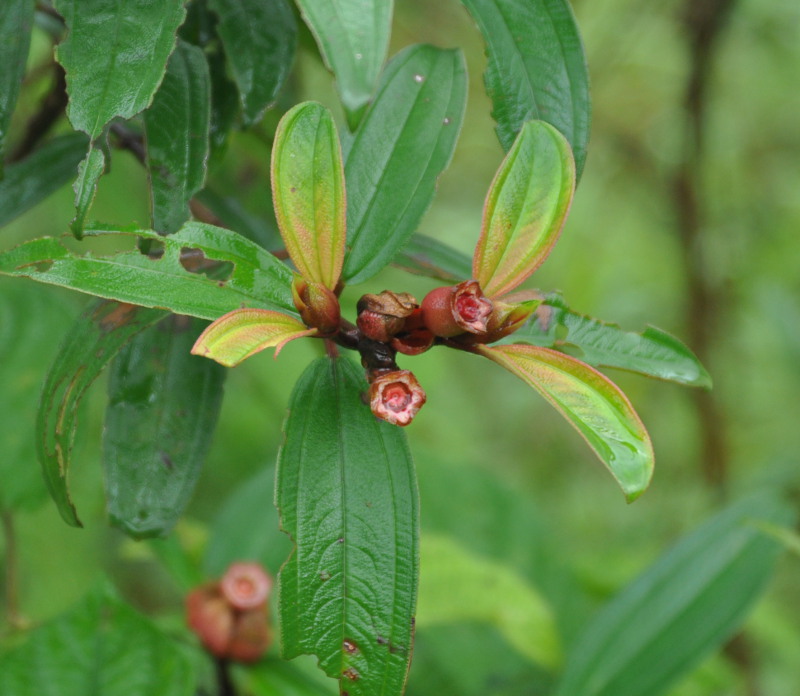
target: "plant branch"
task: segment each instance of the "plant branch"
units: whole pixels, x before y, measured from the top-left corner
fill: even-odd
[[[230,670],[230,665],[229,661],[223,658],[216,658],[215,662],[218,691],[218,696],[236,696],[236,690],[231,677]]]
[[[52,65],[55,77],[54,84],[42,100],[39,109],[29,121],[23,138],[11,154],[9,160],[11,162],[17,162],[27,157],[47,134],[58,120],[64,114],[68,101],[64,69],[55,61]]]

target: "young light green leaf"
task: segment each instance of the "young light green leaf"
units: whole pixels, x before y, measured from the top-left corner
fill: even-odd
[[[552,669],[558,666],[562,659],[560,643],[554,617],[547,603],[537,590],[512,569],[498,561],[486,559],[469,552],[447,535],[424,534],[422,538],[421,553],[421,564],[425,569],[424,581],[420,588],[417,626],[420,630],[430,625],[476,621],[486,622],[496,627],[503,637],[522,655],[533,662]]]
[[[493,103],[493,116],[497,122],[497,133],[502,146],[507,151],[525,122],[532,119],[540,119],[550,123],[566,136],[574,152],[579,178],[584,166],[589,135],[591,112],[588,72],[580,36],[568,0],[461,0],[477,23],[487,45],[488,64],[485,77],[487,91]]]
[[[222,41],[232,73],[238,87],[246,122],[251,124],[259,120],[264,111],[275,99],[292,65],[297,41],[297,26],[290,4],[286,0],[210,0],[209,5],[219,18],[217,31]]]
[[[95,696],[188,696],[194,692],[196,678],[192,664],[173,638],[168,636],[140,614],[106,590],[95,592],[66,615],[31,631],[24,643],[0,658],[0,693],[17,696],[42,696],[46,694],[91,694]]]
[[[291,292],[292,273],[286,266],[258,245],[231,231],[192,221],[175,234],[165,237],[149,230],[93,230],[85,232],[87,237],[123,240],[141,237],[163,246],[162,256],[145,256],[137,250],[122,252],[108,256],[96,256],[89,252],[72,252],[59,239],[46,237],[33,240],[0,254],[0,274],[29,277],[39,282],[66,287],[89,294],[139,305],[165,309],[173,312],[212,320],[234,309],[249,306],[295,312]],[[203,270],[214,266],[215,262],[233,264],[233,269],[227,279],[212,279],[203,274]]]
[[[178,230],[190,216],[188,202],[204,183],[209,152],[210,82],[208,65],[202,49],[179,40],[176,49],[169,60],[166,73],[149,109],[144,114],[147,162],[152,194],[152,214],[153,228],[161,233],[170,234]]]
[[[452,283],[458,283],[472,276],[471,259],[461,252],[433,238],[420,234],[414,234],[402,250],[398,252],[393,260],[393,265],[409,272],[433,278]]]
[[[531,121],[525,124],[496,174],[485,200],[482,229],[473,257],[473,276],[480,284],[486,296],[495,297],[510,291],[531,275],[546,258],[559,236],[571,204],[575,186],[575,169],[569,144],[554,127],[542,121]]]
[[[76,213],[71,223],[71,229],[76,239],[81,239],[83,235],[84,225],[86,217],[95,197],[98,183],[105,169],[105,156],[102,149],[91,146],[85,158],[79,165],[77,177],[73,185],[75,200]]]
[[[285,343],[294,339],[315,334],[316,329],[310,329],[293,317],[280,312],[258,309],[240,309],[231,312],[213,322],[199,337],[191,350],[194,355],[207,357],[227,367],[234,367],[250,356],[268,348],[277,347],[275,358]]]
[[[285,441],[278,460],[276,498],[283,529],[292,537],[296,547],[280,574],[280,612],[284,654],[289,658],[304,654],[315,655],[326,674],[339,680],[341,692],[354,696],[397,696],[402,693],[411,655],[412,631],[418,572],[418,507],[415,473],[402,429],[375,419],[360,397],[367,386],[360,369],[345,359],[321,358],[308,368],[294,388],[285,429]]]
[[[348,117],[351,130],[355,129],[370,98],[387,53],[393,9],[393,0],[296,0],[304,20],[314,35],[326,64],[336,77],[337,90]]]
[[[189,350],[206,323],[183,316],[172,315],[159,324],[137,335],[121,351],[112,362],[108,385],[109,402],[107,407],[103,437],[103,463],[108,514],[113,524],[135,538],[163,536],[170,532],[188,504],[209,449],[219,414],[226,371],[218,365],[191,355]]]
[[[556,293],[547,296],[530,320],[513,334],[502,340],[503,344],[525,342],[565,352],[592,366],[618,368],[685,385],[710,388],[712,383],[710,375],[689,348],[675,337],[654,327],[649,327],[639,333],[625,331],[616,324],[607,323],[573,312]]]
[[[23,160],[6,167],[5,176],[0,182],[0,228],[36,205],[69,181],[76,175],[77,168],[87,153],[88,140],[84,134],[74,133],[52,139]]]
[[[5,144],[8,128],[16,103],[20,86],[24,73],[29,49],[35,6],[31,0],[4,0],[0,7],[0,66],[4,66],[0,72],[0,182],[3,177],[3,164],[5,157]]]
[[[626,396],[607,378],[589,366],[571,357],[549,349],[526,345],[477,346],[478,352],[504,367],[535,389],[559,411],[578,431],[610,471],[622,489],[629,503],[645,492],[652,476],[654,461],[653,448],[648,434]]]
[[[167,61],[175,45],[175,34],[185,15],[183,0],[56,0],[55,8],[64,19],[68,30],[66,38],[57,48],[57,58],[66,71],[67,90],[69,95],[68,117],[74,128],[88,134],[93,141],[101,134],[106,124],[115,117],[130,118],[148,106],[165,73]]]
[[[334,291],[341,273],[346,233],[345,184],[340,143],[332,116],[326,108],[314,102],[305,102],[294,107],[283,116],[276,132],[271,162],[273,200],[279,228],[291,260],[305,279],[324,285]]]
[[[48,489],[65,521],[74,526],[81,526],[68,489],[68,477],[71,460],[71,452],[77,424],[77,411],[82,397],[106,365],[132,337],[165,316],[162,311],[105,301],[91,303],[66,336],[45,380],[36,421],[36,438],[38,454]]]
[[[368,279],[388,264],[413,233],[432,200],[438,176],[450,163],[460,129],[466,102],[467,79],[463,56],[459,50],[445,50],[419,44],[402,51],[387,66],[374,101],[357,131],[347,158],[345,172],[347,183],[347,239],[348,251],[343,274],[349,283],[358,283]]]
[[[661,693],[732,635],[764,588],[772,573],[781,545],[757,528],[761,521],[781,524],[788,523],[793,516],[786,503],[773,492],[741,501],[713,517],[658,560],[602,609],[575,644],[555,696],[652,696]]]

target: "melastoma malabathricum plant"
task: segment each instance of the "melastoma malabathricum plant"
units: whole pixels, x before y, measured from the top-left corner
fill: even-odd
[[[455,285],[432,289],[419,303],[410,293],[390,291],[364,295],[358,302],[355,324],[342,317],[339,300],[344,287],[340,279],[346,252],[346,203],[344,169],[337,131],[330,113],[318,103],[302,103],[285,114],[277,130],[271,164],[272,190],[277,222],[289,257],[296,269],[292,290],[297,316],[264,309],[240,309],[228,313],[206,328],[192,351],[232,367],[261,350],[274,346],[277,354],[287,342],[303,337],[325,340],[330,355],[341,347],[359,352],[370,389],[364,397],[375,416],[399,427],[410,424],[426,400],[425,392],[411,371],[397,365],[397,355],[413,356],[437,346],[478,354],[500,365],[534,388],[568,419],[614,475],[630,501],[645,490],[652,472],[653,451],[649,436],[626,396],[604,375],[572,356],[547,348],[512,342],[508,338],[532,316],[543,298],[537,291],[517,289],[546,259],[562,230],[575,190],[575,166],[570,145],[556,128],[540,120],[525,123],[495,176],[485,200],[482,227],[472,260],[472,276]]]

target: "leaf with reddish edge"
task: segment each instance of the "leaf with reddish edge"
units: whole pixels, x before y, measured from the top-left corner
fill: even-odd
[[[554,127],[542,121],[531,121],[526,123],[500,167],[491,185],[485,202],[482,229],[473,257],[473,275],[487,296],[496,297],[512,290],[533,273],[549,254],[560,233],[570,207],[575,187],[575,165],[569,143]]]
[[[315,334],[317,330],[308,328],[303,324],[292,317],[279,312],[257,309],[241,309],[232,311],[215,321],[204,330],[191,350],[192,354],[210,358],[227,367],[234,367],[250,356],[271,347],[277,347],[275,358],[286,343],[294,339]]]
[[[619,388],[603,375],[584,363],[554,350],[534,346],[514,344],[494,347],[476,346],[478,352],[509,370],[535,389],[557,409],[575,427],[616,479],[628,501],[632,502],[642,494],[649,484],[653,472],[654,460],[653,448],[647,431],[627,398]]]
[[[271,166],[273,199],[278,225],[288,253],[301,275],[308,280],[319,283],[334,291],[340,277],[344,255],[346,231],[346,217],[345,184],[341,150],[337,131],[330,112],[320,104],[313,102],[303,102],[287,112],[281,120],[276,131]]]

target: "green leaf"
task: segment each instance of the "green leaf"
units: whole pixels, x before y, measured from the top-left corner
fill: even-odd
[[[183,0],[56,0],[55,7],[64,19],[68,30],[66,38],[57,48],[57,58],[66,71],[67,90],[70,98],[67,113],[74,128],[88,134],[93,141],[101,134],[106,124],[115,117],[130,118],[148,106],[165,73],[167,61],[175,45],[175,34],[185,15]]]
[[[467,79],[463,55],[460,50],[443,50],[431,46],[417,45],[400,52],[387,66],[373,104],[356,132],[346,163],[348,248],[343,277],[353,284],[368,279],[389,263],[414,232],[433,198],[438,177],[451,160],[462,121],[466,102]]]
[[[412,629],[418,570],[418,501],[413,465],[402,430],[374,418],[360,396],[367,386],[361,370],[347,360],[322,358],[311,365],[299,380],[292,395],[278,467],[276,497],[283,528],[297,545],[280,574],[280,611],[284,654],[288,659],[302,654],[314,654],[327,674],[340,680],[340,690],[352,696],[401,695],[411,657]]]
[[[406,245],[395,257],[393,261],[394,265],[409,272],[449,282],[457,283],[470,278],[472,274],[471,259],[461,252],[433,238],[420,234],[414,234]]]
[[[240,100],[238,88],[227,76],[226,68],[227,62],[224,52],[220,50],[210,52],[206,48],[206,56],[208,60],[211,85],[211,105],[209,135],[210,147],[210,161],[215,162],[222,158],[228,141],[228,137],[235,123],[240,111]]]
[[[733,634],[763,590],[772,573],[781,545],[758,530],[758,521],[785,523],[793,517],[785,503],[773,493],[742,501],[721,512],[681,541],[608,603],[588,626],[573,648],[555,696],[657,696]]]
[[[469,552],[448,536],[427,534],[422,537],[421,564],[425,571],[419,594],[417,628],[422,629],[430,625],[481,621],[493,625],[512,647],[532,662],[551,668],[558,666],[562,658],[559,638],[551,609],[540,594],[511,568],[497,561],[482,558]]]
[[[507,151],[525,122],[532,119],[540,119],[551,123],[568,139],[574,151],[578,178],[583,170],[589,136],[591,109],[587,66],[579,33],[568,0],[462,0],[479,26],[487,46],[488,64],[485,77],[487,91],[493,103],[493,116],[497,122],[497,133],[502,146]]]
[[[575,186],[575,169],[569,144],[557,130],[543,121],[531,121],[526,123],[496,174],[486,197],[481,234],[475,249],[473,261],[473,275],[487,296],[494,297],[510,291],[531,275],[546,258],[558,238],[570,207]]]
[[[152,211],[153,229],[166,234],[176,232],[190,216],[188,203],[194,194],[202,188],[205,179],[207,158],[209,154],[210,80],[208,64],[202,49],[180,41],[170,59],[164,78],[151,106],[144,114],[147,159],[152,195]]]
[[[3,376],[0,394],[0,510],[31,510],[48,497],[41,473],[36,463],[35,441],[33,429],[41,389],[42,367],[53,359],[56,346],[52,338],[64,333],[70,325],[75,312],[62,293],[54,293],[11,279],[0,281],[0,361]]]
[[[217,31],[222,41],[230,68],[239,90],[246,122],[253,123],[260,119],[264,111],[275,99],[292,65],[296,47],[296,22],[290,4],[285,0],[209,0],[209,6],[219,17]]]
[[[227,367],[234,367],[250,356],[268,348],[277,347],[275,358],[285,343],[293,339],[314,334],[316,330],[310,329],[296,319],[283,313],[257,309],[243,309],[232,311],[217,320],[203,332],[192,349],[193,354],[209,358]]]
[[[393,0],[296,0],[304,20],[315,37],[326,64],[336,77],[337,90],[348,117],[351,130],[356,127],[370,98],[387,53],[393,9]]]
[[[77,422],[78,407],[83,396],[105,366],[132,337],[163,317],[163,312],[114,302],[92,302],[74,324],[64,340],[45,380],[36,421],[36,438],[38,454],[48,489],[64,520],[71,525],[81,526],[69,494],[68,479],[72,448]]]
[[[4,66],[0,72],[0,182],[3,177],[3,164],[5,157],[5,143],[9,125],[16,103],[28,56],[35,6],[33,0],[4,0],[0,7],[0,66]]]
[[[23,160],[7,167],[4,178],[0,181],[0,228],[36,205],[69,181],[76,173],[77,167],[86,154],[88,142],[85,135],[74,133],[52,139]]]
[[[71,230],[77,239],[82,239],[84,227],[86,217],[95,197],[98,183],[105,169],[105,156],[103,150],[99,148],[90,147],[85,159],[79,164],[77,177],[73,186],[75,197],[76,214],[71,223]]]
[[[163,237],[149,230],[90,230],[85,236],[120,241],[137,236],[163,244],[164,254],[157,258],[144,255],[137,250],[121,252],[107,256],[96,256],[82,248],[83,254],[71,251],[60,239],[45,237],[33,240],[0,254],[0,274],[29,277],[39,282],[61,286],[98,296],[212,320],[234,309],[250,306],[294,312],[291,290],[292,274],[286,266],[256,244],[231,231],[200,223],[189,222],[176,234]],[[234,264],[228,279],[215,280],[204,275],[199,271],[207,260]],[[194,273],[186,268],[198,269]]]
[[[607,378],[584,363],[550,349],[524,345],[493,346],[477,346],[478,352],[506,368],[535,389],[559,411],[578,431],[616,479],[630,503],[648,487],[653,472],[654,458],[652,445],[648,434],[626,396]]]
[[[0,657],[0,693],[17,696],[41,696],[48,694],[107,696],[188,696],[194,692],[195,675],[192,665],[173,640],[133,609],[106,591],[97,591],[66,615],[31,631],[24,644]]]
[[[333,291],[338,282],[342,267],[346,230],[346,216],[345,183],[340,145],[336,128],[330,113],[324,106],[314,102],[305,102],[294,107],[283,116],[276,132],[272,154],[272,191],[275,211],[280,231],[290,257],[300,273],[306,280],[322,284]]]
[[[208,452],[219,414],[226,371],[214,363],[190,355],[189,350],[206,323],[183,316],[174,315],[135,337],[121,351],[112,364],[108,386],[109,402],[107,406],[103,439],[103,459],[108,514],[113,524],[135,538],[163,536],[169,533],[189,502]]]
[[[280,660],[268,658],[260,661],[250,668],[241,670],[234,674],[239,677],[238,681],[242,686],[242,692],[255,696],[333,696],[333,688],[328,684],[321,684],[298,668],[296,663],[290,663]]]
[[[573,312],[556,293],[547,296],[530,320],[502,343],[524,342],[565,352],[593,366],[618,368],[684,385],[711,388],[712,378],[691,350],[675,337],[654,327],[649,327],[639,333],[625,331],[616,324],[607,323]]]
[[[216,216],[221,220],[224,226],[235,231],[268,250],[273,251],[283,248],[283,242],[277,227],[277,223],[273,216],[269,221],[252,213],[244,208],[237,198],[221,195],[212,189],[206,188],[196,194],[195,199],[207,207]],[[270,192],[269,208],[272,209]]]

